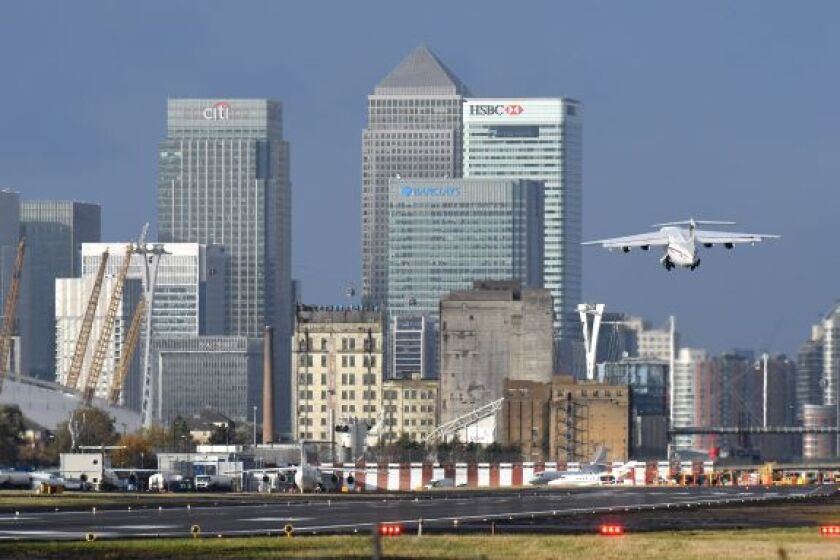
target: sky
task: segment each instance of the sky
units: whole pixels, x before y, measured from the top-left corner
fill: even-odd
[[[752,247],[707,250],[697,272],[663,270],[655,253],[610,253],[596,247],[584,247],[583,299],[606,303],[607,309],[641,315],[660,325],[674,313],[684,344],[719,352],[738,347],[792,353],[807,338],[810,326],[840,298],[840,254],[835,219],[840,203],[840,111],[840,74],[837,70],[839,4],[835,2],[712,1],[472,2],[331,2],[39,1],[5,3],[0,28],[0,186],[19,191],[24,199],[74,199],[102,203],[104,240],[134,239],[147,220],[155,230],[157,147],[165,135],[166,97],[269,97],[283,102],[286,139],[291,143],[293,195],[293,275],[301,280],[306,303],[344,303],[344,288],[360,284],[361,131],[366,121],[366,95],[415,46],[425,42],[477,96],[569,96],[583,102],[583,239],[642,233],[653,223],[690,218],[736,221],[744,231],[781,234],[783,239]]]

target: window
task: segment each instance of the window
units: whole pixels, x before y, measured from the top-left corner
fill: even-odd
[[[322,355],[321,358],[321,367],[327,367],[327,357],[326,355]]]

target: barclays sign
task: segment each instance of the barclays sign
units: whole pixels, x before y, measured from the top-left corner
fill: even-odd
[[[400,194],[404,197],[416,197],[420,196],[437,197],[456,197],[461,195],[461,188],[452,186],[442,187],[422,186],[424,187],[411,187],[407,186],[400,189]]]

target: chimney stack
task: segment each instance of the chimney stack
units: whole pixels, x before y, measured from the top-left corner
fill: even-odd
[[[263,444],[269,444],[274,442],[274,382],[273,359],[273,328],[266,325],[264,333],[263,402],[263,435],[262,440]]]

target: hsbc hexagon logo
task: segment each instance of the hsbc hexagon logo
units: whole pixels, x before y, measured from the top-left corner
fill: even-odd
[[[470,116],[490,116],[494,115],[501,116],[516,116],[521,114],[526,110],[523,106],[516,104],[500,105],[470,105]]]

